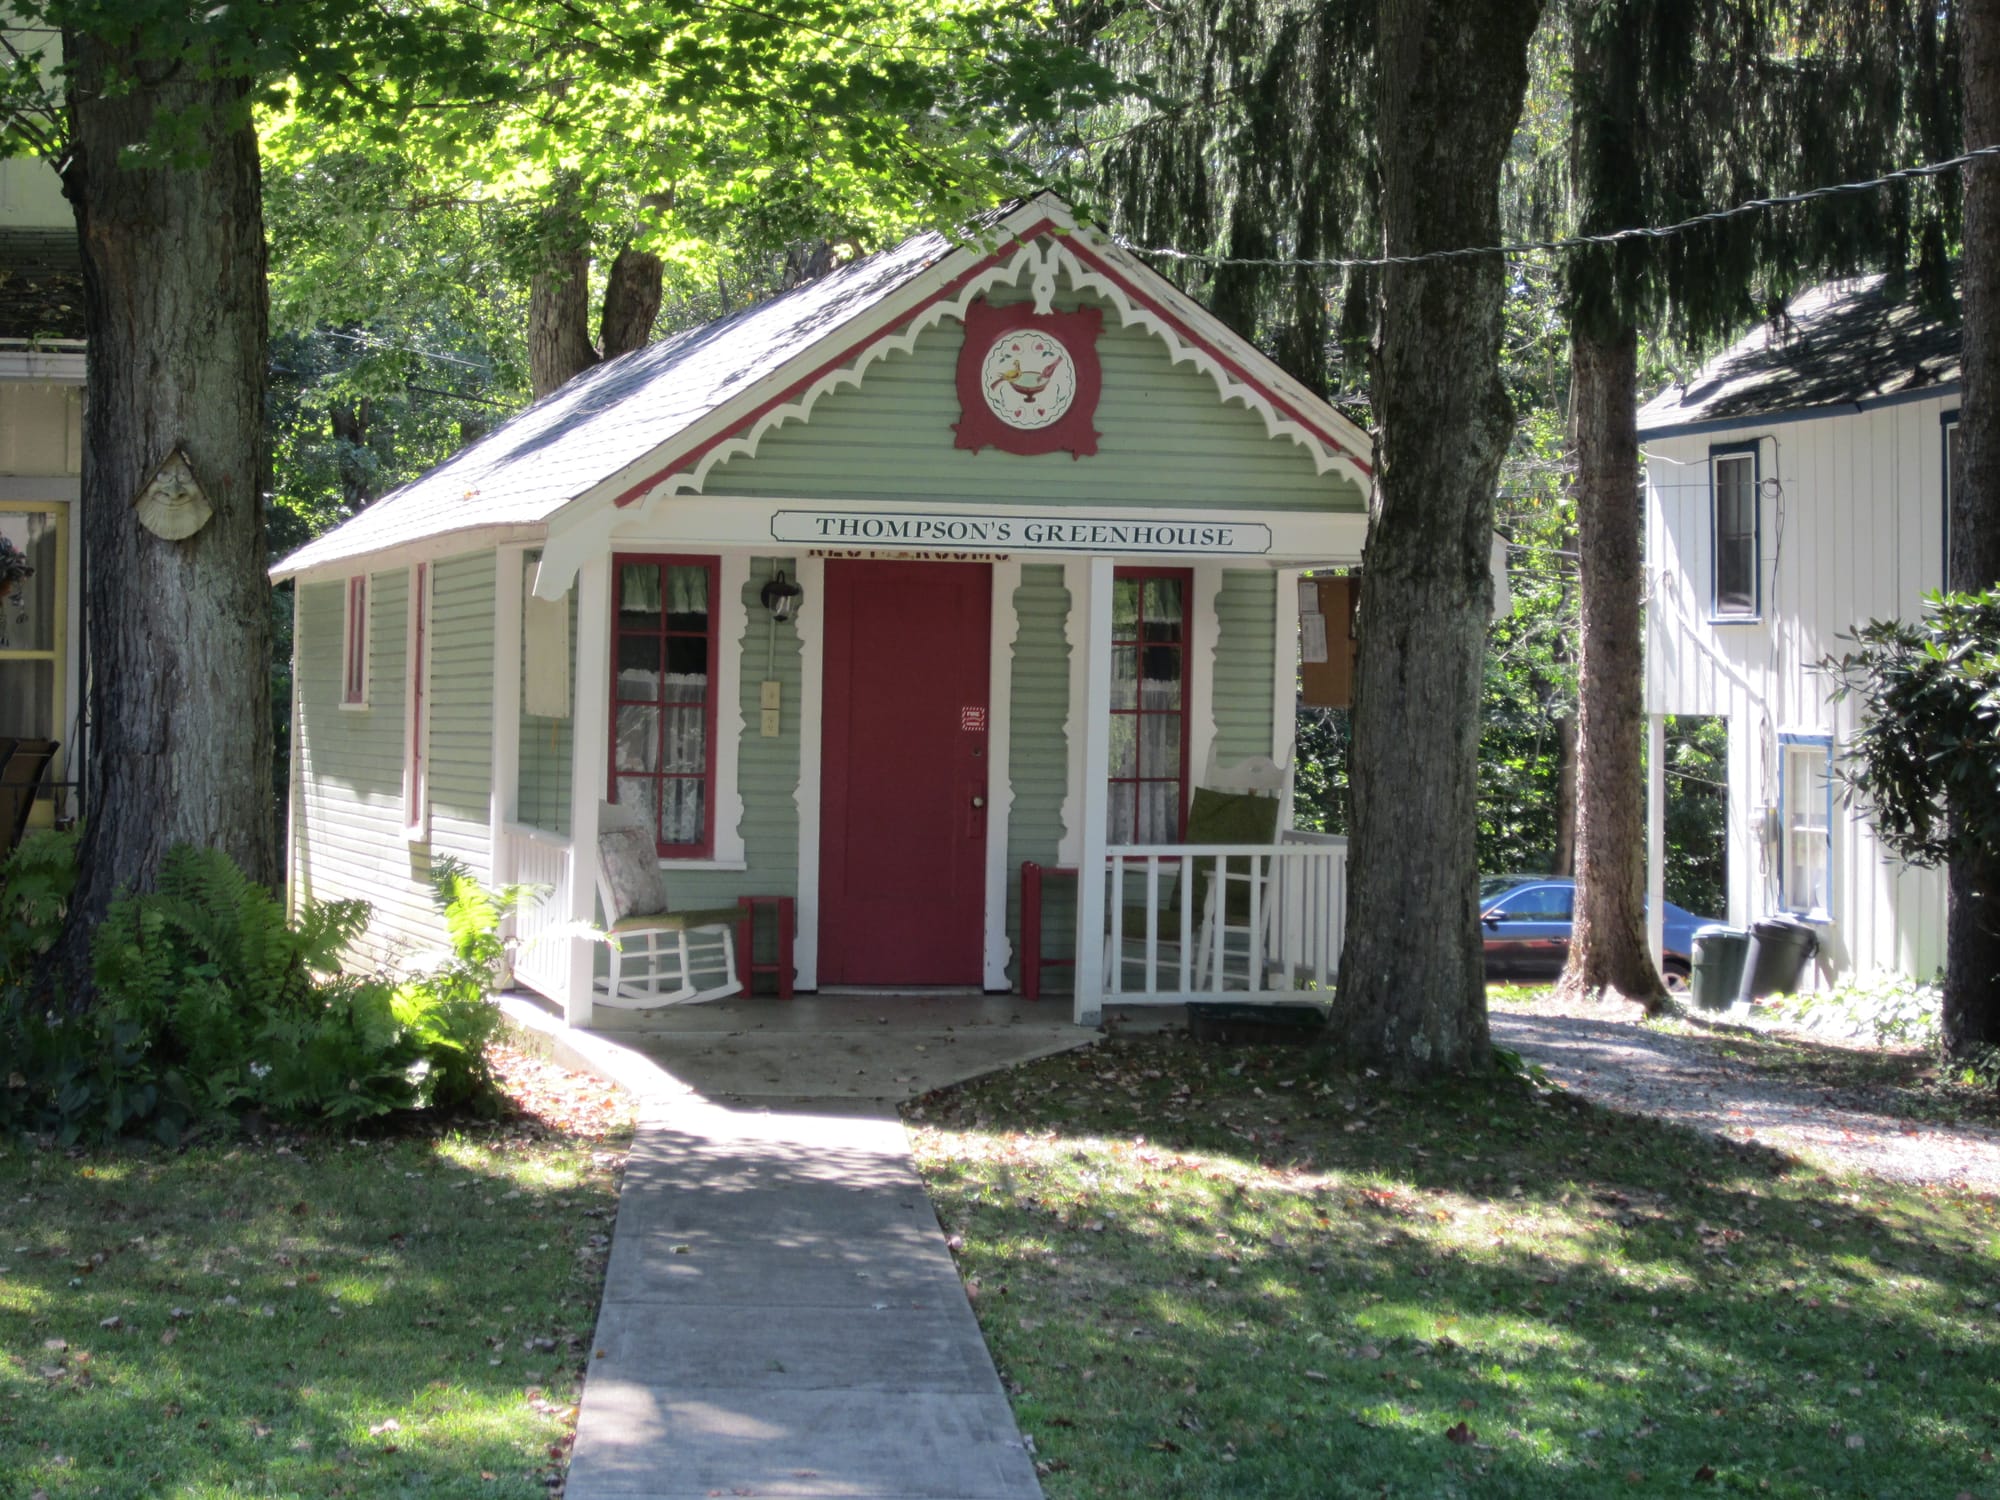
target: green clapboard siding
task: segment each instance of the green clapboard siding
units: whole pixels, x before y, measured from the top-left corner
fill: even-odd
[[[1226,570],[1217,598],[1219,633],[1215,652],[1213,698],[1216,732],[1216,756],[1226,766],[1253,756],[1269,756],[1272,751],[1272,710],[1275,666],[1273,642],[1277,577],[1269,571]],[[1198,778],[1204,767],[1192,768]]]
[[[1024,565],[1014,601],[1019,626],[1013,650],[1009,763],[1013,794],[1008,831],[1008,929],[1014,955],[1009,975],[1017,989],[1020,983],[1022,948],[1019,871],[1023,860],[1054,866],[1063,832],[1062,807],[1066,791],[1068,746],[1065,734],[1070,649],[1066,637],[1069,599],[1060,565]],[[1074,880],[1050,878],[1045,884],[1043,952],[1065,956],[1074,944]],[[1044,976],[1058,992],[1068,985],[1068,970],[1047,970]]]
[[[913,352],[890,354],[868,368],[860,387],[847,387],[820,397],[807,422],[787,424],[763,437],[758,453],[720,464],[705,484],[708,494],[1066,505],[1136,505],[1203,509],[1362,510],[1366,499],[1354,485],[1334,474],[1316,475],[1307,453],[1288,439],[1271,439],[1260,416],[1239,403],[1224,404],[1213,381],[1187,363],[1173,364],[1162,341],[1138,328],[1123,326],[1109,307],[1099,344],[1104,383],[1095,424],[1101,435],[1098,454],[1080,461],[1065,453],[1020,458],[989,448],[976,454],[954,447],[954,426],[960,416],[954,374],[964,327],[948,318],[920,336]]]
[[[517,788],[517,817],[521,823],[563,836],[569,832],[572,747],[572,721],[570,717],[552,718],[531,715],[521,710]],[[577,592],[573,587],[568,594],[569,627],[568,635],[571,694],[574,703],[577,641]],[[523,559],[522,589],[532,577],[540,553],[531,551]]]
[[[405,840],[402,792],[409,570],[396,569],[370,574],[370,692],[366,709],[346,709],[340,703],[345,582],[299,584],[299,741],[300,791],[293,859],[296,889],[305,900],[362,899],[372,906],[371,924],[353,959],[364,965],[394,966],[442,947],[446,935],[429,895],[428,872],[433,856],[459,857],[483,877],[489,873],[488,808],[491,763],[493,555],[484,552],[433,564],[431,756],[431,839],[426,845]]]

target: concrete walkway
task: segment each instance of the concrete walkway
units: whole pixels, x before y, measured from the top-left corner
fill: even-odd
[[[565,1492],[568,1500],[680,1500],[714,1496],[840,1497],[844,1500],[1034,1500],[1042,1490],[915,1166],[901,1121],[874,1090],[908,1095],[1018,1059],[1085,1043],[1095,1033],[1006,1020],[996,1011],[956,1042],[878,1018],[890,1001],[823,1000],[817,1029],[804,1008],[763,1015],[767,1026],[739,1025],[747,1011],[687,1012],[644,1036],[564,1033],[527,1001],[505,1002],[517,1027],[538,1031],[557,1060],[589,1067],[641,1095],[641,1118],[622,1188],[603,1300]],[[782,1111],[747,1108],[702,1096],[678,1071],[786,1095]],[[853,1063],[847,1041],[814,1036],[827,1031],[864,1033],[872,1043],[864,1062]],[[810,1087],[829,1094],[818,1104],[791,1099]],[[799,1061],[773,1078],[769,1069],[796,1053]]]

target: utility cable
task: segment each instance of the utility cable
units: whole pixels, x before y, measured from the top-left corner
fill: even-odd
[[[1114,242],[1129,252],[1144,256],[1216,266],[1329,269],[1333,270],[1379,268],[1493,256],[1513,256],[1612,245],[1638,239],[1666,239],[1711,224],[1777,208],[1791,207],[1831,197],[1867,192],[1904,181],[1927,179],[1956,171],[1979,159],[2000,156],[2000,143],[1974,149],[1948,159],[1902,169],[1866,180],[1821,186],[1795,193],[1752,199],[1665,225],[1632,227],[1601,233],[1489,246],[1446,249],[1399,256],[1323,258],[1235,257],[1170,248],[1140,246],[1114,235]]]

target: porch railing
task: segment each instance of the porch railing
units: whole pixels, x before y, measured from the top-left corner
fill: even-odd
[[[570,947],[563,937],[570,925],[571,842],[566,838],[525,824],[507,823],[502,832],[499,864],[502,882],[544,888],[525,899],[512,916],[515,944],[512,965],[516,981],[552,998],[559,998],[569,978]]]
[[[1337,836],[1287,832],[1278,845],[1109,846],[1102,875],[1106,882],[1105,999],[1122,1004],[1172,1004],[1217,999],[1324,1004],[1330,1000],[1344,936],[1347,889],[1347,840]]]

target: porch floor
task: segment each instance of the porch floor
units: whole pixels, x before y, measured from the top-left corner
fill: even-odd
[[[600,1009],[586,1033],[643,1056],[687,1089],[705,1098],[768,1107],[808,1100],[819,1106],[897,1103],[992,1071],[1088,1044],[1102,1033],[1072,1023],[1068,998],[1029,1001],[1017,995],[850,993],[798,996],[790,1000],[745,997],[636,1013]],[[1185,1021],[1181,1007],[1112,1009],[1106,1013],[1121,1028],[1151,1028]],[[549,1006],[535,997],[518,997],[548,1011]]]

